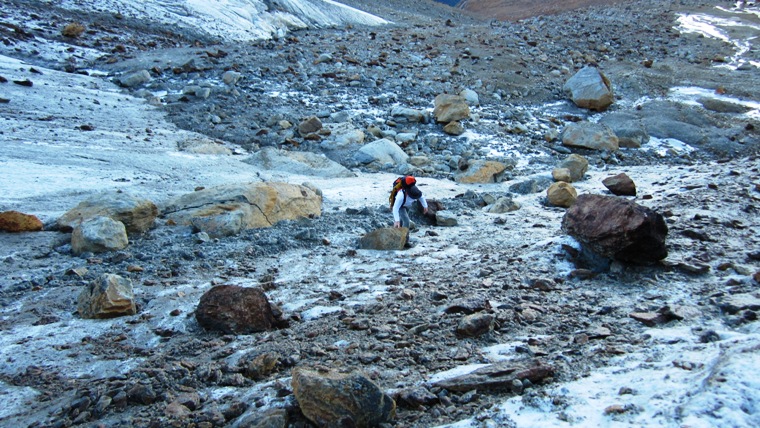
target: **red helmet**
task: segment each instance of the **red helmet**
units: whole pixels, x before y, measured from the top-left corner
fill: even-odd
[[[412,176],[405,176],[402,182],[403,186],[407,188],[412,186],[416,184],[416,179]]]

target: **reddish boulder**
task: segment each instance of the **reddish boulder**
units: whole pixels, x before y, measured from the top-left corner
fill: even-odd
[[[634,196],[637,194],[635,182],[625,173],[621,173],[617,175],[608,177],[602,181],[603,185],[615,195],[622,196]]]
[[[272,330],[287,326],[287,321],[282,319],[282,312],[275,306],[271,305],[262,288],[252,288],[229,285],[223,285],[214,287],[203,295],[195,312],[196,320],[204,329],[220,331],[227,334],[247,334]]]
[[[668,229],[663,216],[650,209],[625,199],[612,196],[592,195],[580,195],[573,206],[567,210],[562,221],[562,230],[580,242],[585,248],[598,255],[625,262],[644,264],[656,262],[668,256],[665,244]]]

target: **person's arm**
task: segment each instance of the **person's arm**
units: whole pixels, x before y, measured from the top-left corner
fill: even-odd
[[[426,214],[427,214],[428,210],[428,205],[426,200],[424,196],[422,196],[418,199],[423,208],[423,213]]]
[[[404,195],[402,190],[399,190],[396,196],[392,210],[393,215],[394,219],[394,227],[400,227],[400,209],[404,201]]]

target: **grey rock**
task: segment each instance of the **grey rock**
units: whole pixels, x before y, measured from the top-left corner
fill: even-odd
[[[128,238],[124,224],[109,217],[99,216],[84,221],[73,230],[71,240],[72,252],[75,254],[81,254],[87,252],[96,253],[121,250],[127,247],[129,243]]]
[[[608,78],[596,68],[592,67],[584,67],[568,80],[563,87],[564,91],[569,94],[573,102],[579,107],[599,111],[605,111],[614,101],[614,97],[611,84]]]
[[[562,132],[562,144],[566,146],[585,148],[595,150],[600,150],[617,151],[619,148],[619,142],[617,137],[609,127],[603,124],[588,122],[570,123]]]

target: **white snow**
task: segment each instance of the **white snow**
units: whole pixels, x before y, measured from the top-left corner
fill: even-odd
[[[106,11],[148,21],[154,21],[190,28],[227,41],[246,41],[284,37],[290,31],[296,29],[334,27],[345,25],[384,25],[390,22],[381,18],[329,0],[281,0],[276,2],[277,10],[270,9],[266,2],[259,0],[64,0],[50,2],[67,9],[93,11]]]

